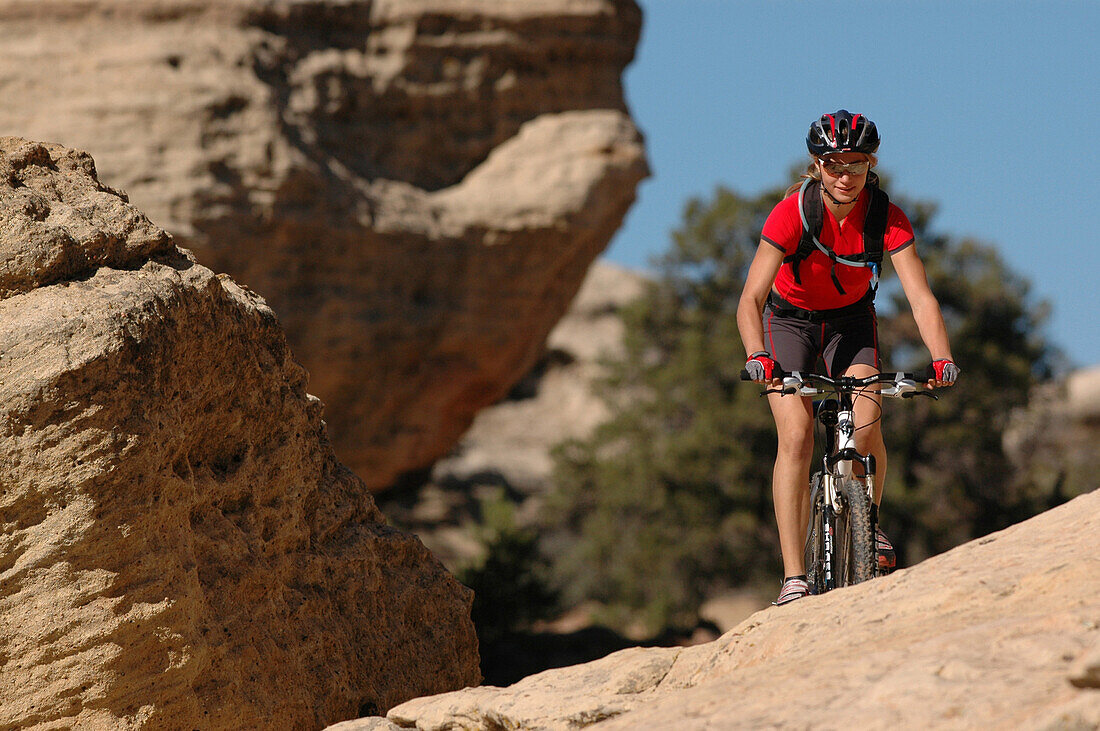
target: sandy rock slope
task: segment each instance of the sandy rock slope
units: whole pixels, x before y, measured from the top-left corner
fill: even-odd
[[[688,648],[630,649],[589,664],[540,673],[507,688],[482,687],[411,701],[392,710],[387,718],[362,719],[335,725],[332,731],[482,729],[736,729],[783,728],[1100,729],[1100,556],[1094,546],[1100,531],[1100,491],[1084,495],[1040,516],[869,583],[758,612],[715,642]]]

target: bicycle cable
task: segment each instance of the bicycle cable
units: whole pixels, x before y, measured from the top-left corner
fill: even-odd
[[[867,423],[855,428],[854,432],[871,427],[882,420],[883,410],[881,400],[877,400],[873,397],[869,396],[864,393],[871,386],[865,386],[852,392],[856,400],[860,398],[865,398],[872,401],[878,409],[878,415]]]

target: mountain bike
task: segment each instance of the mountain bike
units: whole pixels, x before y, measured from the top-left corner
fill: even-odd
[[[825,430],[825,443],[821,469],[814,472],[810,480],[811,511],[805,547],[805,568],[811,593],[816,594],[868,580],[879,574],[875,545],[876,523],[871,510],[874,491],[875,459],[873,455],[860,453],[855,447],[854,402],[870,389],[885,397],[910,398],[917,396],[939,398],[924,387],[929,375],[907,372],[881,373],[862,378],[843,376],[832,378],[821,374],[795,372],[777,374],[783,381],[782,387],[765,389],[763,393],[798,394],[802,396],[827,395],[825,399],[814,402],[814,418]],[[741,372],[742,380],[751,380],[746,370]],[[862,465],[862,474],[857,474],[854,465]]]

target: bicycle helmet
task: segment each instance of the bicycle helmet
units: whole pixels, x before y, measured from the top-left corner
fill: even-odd
[[[864,115],[852,114],[846,110],[841,109],[833,114],[824,114],[811,125],[806,139],[808,150],[812,155],[819,156],[836,153],[853,152],[872,154],[879,148],[880,140],[875,124]]]

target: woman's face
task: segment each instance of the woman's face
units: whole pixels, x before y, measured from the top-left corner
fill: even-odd
[[[842,204],[854,202],[865,187],[869,170],[869,159],[867,155],[862,153],[839,153],[818,159],[818,165],[821,175],[823,184],[836,201]]]

